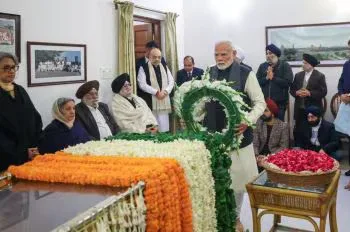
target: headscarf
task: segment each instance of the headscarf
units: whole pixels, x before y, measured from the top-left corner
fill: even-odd
[[[71,120],[72,121],[67,121],[62,112],[62,109],[64,105],[68,102],[73,101],[74,103],[74,100],[70,98],[58,98],[54,103],[52,109],[52,111],[53,117],[64,124],[70,129],[72,128],[74,123],[75,119]]]

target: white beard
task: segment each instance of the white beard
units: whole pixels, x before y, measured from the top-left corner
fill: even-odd
[[[228,68],[232,63],[228,64],[216,64],[217,68],[220,70],[224,70]]]

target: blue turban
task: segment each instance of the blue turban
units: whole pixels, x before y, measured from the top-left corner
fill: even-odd
[[[308,115],[310,113],[315,116],[317,117],[321,117],[322,115],[322,111],[319,107],[312,105],[306,108],[306,115]]]
[[[274,54],[278,57],[282,56],[281,55],[281,51],[278,47],[273,44],[270,44],[266,46],[266,51],[268,50]]]

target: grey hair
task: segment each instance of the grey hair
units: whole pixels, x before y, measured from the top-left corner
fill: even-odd
[[[60,97],[62,98],[58,98],[56,101],[57,106],[60,111],[61,111],[61,110],[66,103],[71,101],[75,102],[74,99],[70,98]]]
[[[235,50],[234,46],[233,46],[231,41],[225,40],[221,41],[220,41],[215,44],[215,47],[219,46],[217,45],[222,45],[223,44],[229,46],[230,49]]]
[[[4,52],[0,52],[0,63],[3,59],[7,58],[12,59],[17,66],[19,62],[18,61],[17,57],[14,55],[10,53]]]

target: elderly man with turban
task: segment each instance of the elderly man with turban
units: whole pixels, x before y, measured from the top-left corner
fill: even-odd
[[[77,118],[82,124],[86,130],[94,139],[99,140],[115,134],[117,133],[117,126],[112,115],[111,114],[108,107],[106,103],[99,102],[99,83],[97,80],[93,80],[87,82],[80,86],[76,93],[76,97],[82,101],[76,105],[76,112]]]
[[[339,145],[339,139],[333,123],[327,121],[322,118],[322,110],[317,106],[308,106],[305,111],[308,125],[301,128],[295,133],[295,146],[305,149],[327,154],[339,160],[339,153],[337,152]]]
[[[265,98],[270,98],[274,100],[278,106],[279,110],[277,117],[284,122],[286,108],[289,98],[289,87],[293,80],[293,73],[291,68],[289,64],[285,61],[279,59],[282,53],[280,49],[273,44],[269,44],[271,45],[266,46],[266,62],[262,63],[259,67],[257,73],[257,77],[260,85],[264,94]]]
[[[322,99],[326,96],[327,92],[327,87],[324,74],[314,68],[320,63],[315,57],[309,54],[303,54],[303,66],[302,64],[303,71],[297,73],[292,84],[290,89],[290,93],[295,99],[294,110],[295,128],[304,127],[307,123],[305,114],[305,110],[307,107],[312,105],[317,106],[323,111],[323,106]]]
[[[266,102],[267,106],[263,114],[257,122],[256,127],[254,130],[254,137],[253,141],[255,156],[257,157],[258,163],[265,156],[269,154],[278,152],[289,147],[289,143],[288,124],[280,120],[276,117],[279,111],[277,104],[271,99],[267,99]],[[259,167],[259,171],[263,171],[263,168]]]
[[[243,62],[245,58],[245,54],[244,50],[240,47],[236,45],[233,47],[235,54],[236,52],[236,56],[235,61],[241,65],[242,65],[249,69],[250,70],[252,70],[252,67]]]
[[[150,132],[153,133],[157,132],[158,128],[158,123],[152,112],[145,101],[141,98],[133,94],[130,82],[130,76],[126,73],[121,74],[121,75],[114,79],[111,86],[112,90],[115,94],[113,98],[112,109],[115,120],[120,128],[121,132],[140,133]]]

